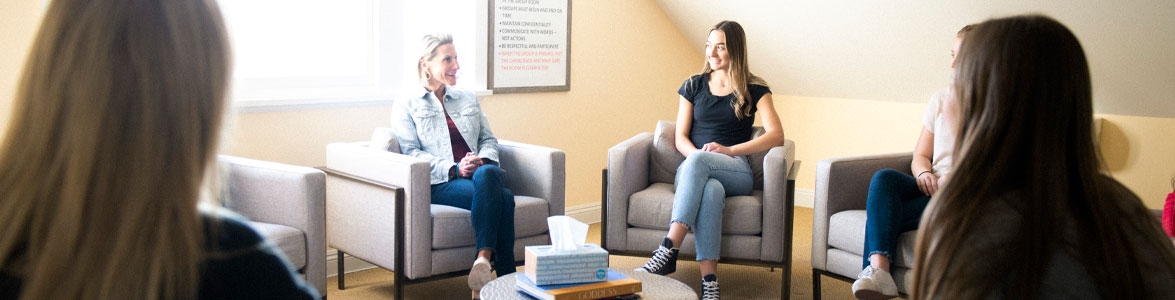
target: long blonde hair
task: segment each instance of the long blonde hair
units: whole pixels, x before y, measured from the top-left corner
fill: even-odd
[[[939,191],[925,213],[916,242],[912,299],[980,299],[1001,288],[1008,299],[1038,298],[1052,256],[1062,248],[1087,270],[1102,298],[1138,299],[1144,297],[1142,259],[1136,254],[1157,252],[1164,272],[1175,272],[1175,250],[1135,194],[1099,172],[1102,166],[1092,136],[1092,97],[1088,65],[1080,42],[1064,25],[1046,16],[1029,15],[990,20],[979,25],[965,38],[957,60],[955,89],[962,106],[953,179]],[[985,220],[992,220],[988,213],[996,202],[1005,203],[1018,218],[1006,240],[988,242],[968,239],[983,236]],[[966,248],[982,253],[991,244],[999,245],[1007,255],[988,254],[983,257],[959,257]],[[1074,242],[1063,238],[1066,232],[1076,232]]]
[[[722,31],[726,37],[726,45],[731,63],[729,72],[730,80],[734,96],[731,106],[739,120],[751,115],[751,103],[759,99],[751,99],[748,85],[753,84],[767,87],[768,85],[763,79],[750,72],[749,67],[745,33],[740,24],[734,21],[725,20],[713,26],[710,31]],[[713,72],[707,60],[704,60],[702,74]]]
[[[0,260],[0,270],[22,278],[22,299],[184,299],[197,297],[205,243],[203,224],[197,206],[203,180],[214,159],[225,102],[230,66],[230,51],[223,22],[215,0],[133,0],[125,1],[55,0],[50,3],[26,63],[15,100],[12,118],[0,150]]]

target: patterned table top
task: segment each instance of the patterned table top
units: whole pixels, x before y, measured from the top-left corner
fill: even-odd
[[[638,293],[641,299],[698,299],[697,295],[692,288],[685,284],[672,278],[648,273],[613,269],[622,274],[640,280],[642,284],[642,292]],[[516,276],[524,276],[522,272],[516,272],[495,279],[485,285],[480,292],[481,299],[489,300],[508,299],[536,299],[516,289]]]

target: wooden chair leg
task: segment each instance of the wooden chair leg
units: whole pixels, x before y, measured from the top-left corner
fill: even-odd
[[[344,253],[340,250],[336,250],[337,266],[337,286],[340,291],[345,289],[344,278],[345,274],[344,261]]]

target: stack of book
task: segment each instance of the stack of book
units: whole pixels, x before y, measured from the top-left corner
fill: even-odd
[[[638,293],[642,290],[640,281],[608,269],[608,252],[595,244],[585,244],[573,250],[561,250],[551,246],[525,246],[525,261],[524,276],[518,276],[517,284],[518,289],[537,298],[551,300],[576,299],[598,299]]]
[[[538,299],[549,300],[571,300],[608,298],[633,294],[641,291],[641,282],[637,279],[628,277],[613,270],[607,270],[605,281],[546,285],[537,285],[526,276],[517,276],[517,286],[519,290]]]

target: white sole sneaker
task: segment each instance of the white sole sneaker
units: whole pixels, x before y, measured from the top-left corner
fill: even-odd
[[[898,295],[894,281],[889,273],[881,269],[869,267],[860,273],[857,280],[853,282],[852,289],[854,296],[859,299],[868,300],[882,300],[894,298]]]
[[[493,279],[492,270],[490,263],[487,259],[479,257],[474,263],[472,268],[468,276],[468,284],[471,290],[479,290],[483,287],[490,281]]]

